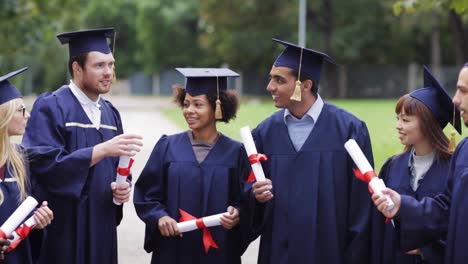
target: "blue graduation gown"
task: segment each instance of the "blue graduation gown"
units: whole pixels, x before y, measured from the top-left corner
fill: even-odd
[[[118,157],[105,158],[92,167],[89,167],[91,160],[93,147],[122,133],[121,119],[118,112],[109,102],[102,99],[99,102],[101,106],[101,125],[100,129],[90,127],[91,122],[78,101],[67,86],[63,86],[54,92],[42,94],[34,104],[23,140],[23,144],[31,148],[32,153],[30,164],[31,172],[37,176],[39,184],[46,190],[50,208],[54,211],[54,220],[48,229],[47,245],[42,252],[40,263],[84,263],[88,264],[99,263],[117,263],[117,237],[116,228],[122,217],[122,206],[113,205],[110,183],[115,180]]]
[[[279,263],[283,264],[292,263],[368,263],[369,249],[369,224],[371,208],[371,201],[367,184],[355,178],[352,170],[354,163],[344,148],[344,143],[351,138],[355,139],[371,163],[373,162],[370,140],[366,125],[348,112],[333,105],[326,103],[312,131],[299,151],[295,150],[289,136],[287,128],[283,120],[284,110],[278,111],[258,125],[253,134],[259,153],[265,153],[269,159],[263,165],[266,176],[272,180],[274,198],[265,204],[257,203],[252,193],[250,199],[255,209],[252,215],[253,232],[261,235],[258,263],[267,264]]]
[[[184,210],[197,218],[225,212],[229,205],[241,208],[242,179],[246,178],[248,173],[246,164],[247,160],[245,151],[240,143],[225,136],[221,135],[203,162],[198,164],[187,132],[168,136],[162,136],[154,148],[150,157],[134,187],[134,202],[137,215],[146,223],[145,242],[144,247],[147,252],[153,252],[151,263],[191,264],[222,263],[236,264],[241,262],[240,257],[247,246],[241,244],[241,235],[239,225],[229,231],[220,226],[209,228],[214,240],[219,245],[218,249],[211,248],[206,255],[202,241],[202,229],[184,233],[182,238],[178,237],[162,237],[158,228],[158,220],[164,216],[169,216],[178,222],[180,217],[179,208]],[[240,209],[241,219],[244,213]]]
[[[7,254],[5,259],[4,264],[26,264],[33,263],[37,258],[37,254],[41,247],[42,246],[43,230],[33,229],[26,239],[25,239],[12,251]],[[8,181],[13,178],[7,169],[5,169],[5,181],[0,182],[0,188],[4,196],[4,200],[2,204],[0,204],[0,226],[4,223],[19,206],[22,202],[19,200],[20,194],[16,181]],[[27,192],[33,196],[41,205],[42,201],[41,193],[34,179],[30,175],[28,170],[27,170],[29,181]]]
[[[420,201],[424,197],[433,197],[446,189],[447,175],[449,167],[449,161],[438,160],[436,158],[424,177],[416,191],[411,188],[410,183],[411,173],[408,166],[408,163],[411,156],[411,150],[388,159],[381,169],[379,177],[383,179],[387,187],[392,189],[401,194],[411,196]],[[397,231],[389,221],[386,225],[384,216],[374,207],[373,209],[372,230],[372,245],[373,263],[380,264],[392,264],[397,263],[402,264],[423,263],[421,257],[407,254],[400,248],[398,240],[399,239]],[[443,263],[443,259],[445,247],[445,240],[437,240],[420,248],[424,256],[426,263]]]
[[[416,248],[436,240],[446,238],[447,240],[444,263],[451,264],[466,263],[468,259],[468,251],[466,247],[468,243],[468,228],[466,219],[468,219],[468,196],[467,191],[468,185],[467,181],[468,171],[468,151],[467,138],[459,143],[451,161],[448,175],[448,182],[447,187],[444,192],[439,194],[435,197],[425,197],[420,202],[409,196],[402,195],[400,211],[400,223],[399,228],[401,239],[401,244],[403,249]]]

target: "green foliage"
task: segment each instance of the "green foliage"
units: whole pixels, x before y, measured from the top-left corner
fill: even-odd
[[[215,58],[202,50],[198,44],[199,32],[199,28],[198,1],[194,0],[179,1],[167,0],[157,0],[153,1],[144,1],[140,2],[138,15],[136,19],[137,37],[140,46],[136,53],[138,60],[142,62],[144,69],[147,73],[157,72],[163,69],[172,68],[179,66],[193,66],[193,67],[210,65]]]
[[[425,11],[442,8],[447,10],[451,9],[455,10],[458,14],[464,14],[468,7],[468,0],[397,0],[393,6],[393,10],[396,15],[402,14],[403,12],[412,13],[419,11],[425,10]]]

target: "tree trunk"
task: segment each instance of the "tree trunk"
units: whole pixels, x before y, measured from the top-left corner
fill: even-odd
[[[436,11],[432,11],[432,17],[431,22],[432,26],[431,37],[431,61],[432,71],[434,75],[439,81],[443,82],[443,80],[441,80],[442,75],[441,72],[441,59],[440,36],[440,19],[439,15]]]
[[[453,34],[454,39],[455,61],[457,65],[461,65],[467,61],[467,44],[468,34],[467,30],[464,26],[461,17],[455,11],[451,10],[450,13],[450,23]]]

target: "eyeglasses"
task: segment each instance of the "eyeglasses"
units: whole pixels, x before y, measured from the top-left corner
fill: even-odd
[[[17,108],[17,112],[22,112],[22,116],[25,117],[26,113],[26,108],[25,104],[22,104],[18,110]]]

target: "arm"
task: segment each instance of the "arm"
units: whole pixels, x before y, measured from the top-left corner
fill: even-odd
[[[84,148],[71,152],[67,150],[67,144],[65,136],[65,121],[62,115],[62,110],[53,95],[43,95],[38,98],[34,104],[23,140],[23,144],[29,148],[30,154],[29,158],[31,171],[37,178],[42,187],[48,191],[55,194],[75,197],[79,197],[86,181],[88,175],[92,152],[92,147]]]
[[[345,257],[345,263],[367,263],[370,255],[370,250],[369,246],[370,240],[370,223],[372,203],[369,196],[367,184],[357,179],[352,170],[353,163],[350,157],[349,160],[349,175],[350,179],[349,188],[349,193],[347,238],[348,243],[346,248]],[[355,127],[352,136],[360,146],[370,163],[373,167],[373,159],[370,138],[365,123],[362,122]]]

